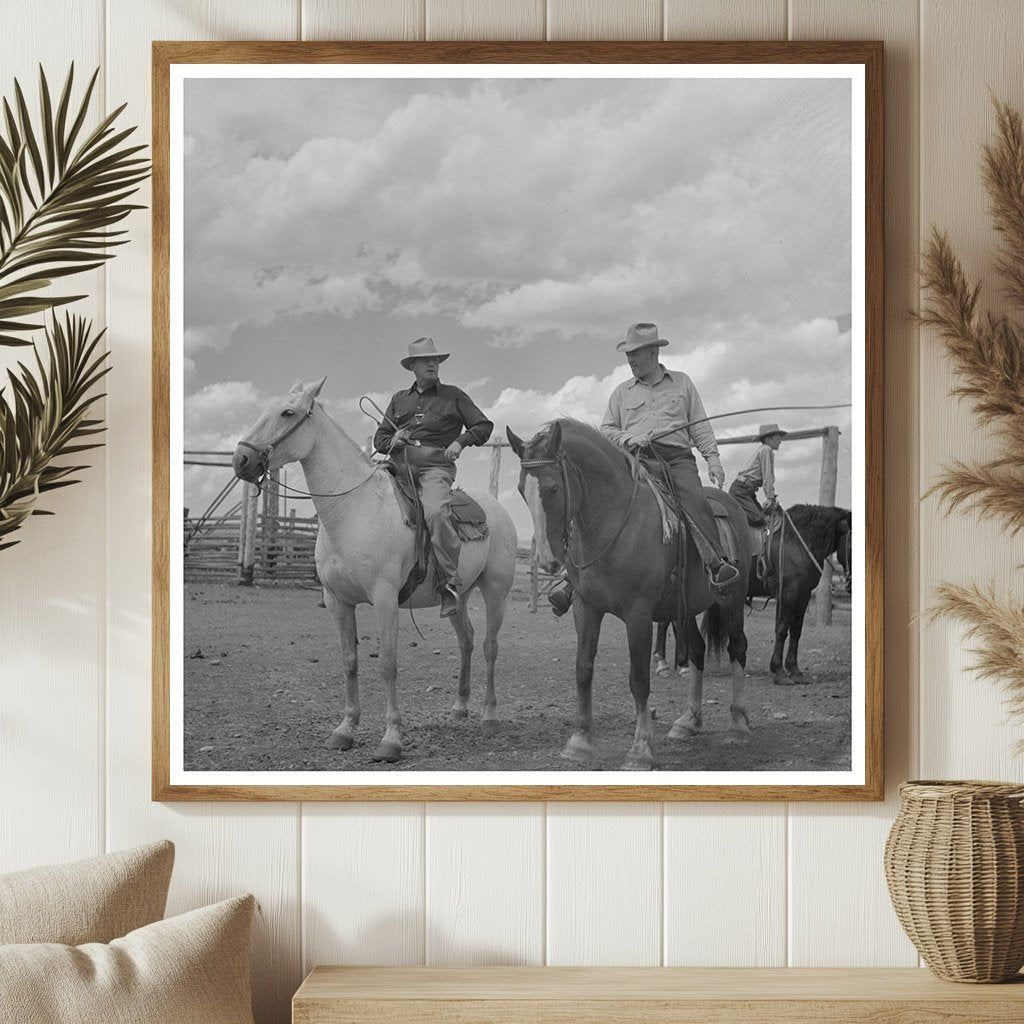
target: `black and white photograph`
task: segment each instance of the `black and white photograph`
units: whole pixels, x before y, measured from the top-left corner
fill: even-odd
[[[300,786],[857,786],[867,779],[865,525],[866,480],[865,83],[860,64],[367,64],[172,64],[169,89],[169,768],[172,786]]]

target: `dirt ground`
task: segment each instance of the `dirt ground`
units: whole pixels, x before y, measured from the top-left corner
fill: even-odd
[[[419,638],[406,610],[401,612],[399,643],[399,694],[404,723],[404,759],[396,765],[375,764],[369,759],[384,731],[384,698],[377,668],[377,634],[370,607],[359,608],[361,722],[356,747],[347,752],[325,749],[324,742],[342,719],[343,699],[339,642],[318,590],[207,584],[185,585],[185,767],[191,770],[577,770],[578,766],[558,756],[570,734],[576,705],[574,674],[575,633],[571,615],[556,620],[543,600],[536,615],[528,612],[529,578],[521,572],[510,597],[497,662],[498,733],[485,737],[480,720],[484,677],[482,600],[475,594],[469,604],[476,632],[470,717],[454,721],[449,714],[457,683],[458,650],[453,629],[430,608],[415,613],[425,640]],[[851,745],[850,610],[837,607],[830,627],[814,626],[812,603],[802,637],[800,663],[808,678],[806,686],[773,685],[768,670],[775,607],[749,613],[746,700],[752,737],[749,746],[725,746],[731,691],[728,660],[719,665],[709,656],[704,683],[704,732],[692,740],[669,740],[667,732],[686,706],[685,684],[678,676],[652,677],[651,706],[655,714],[658,769],[740,771],[848,769]],[[609,615],[603,627],[593,683],[595,770],[621,768],[633,736],[634,707],[628,686],[628,658],[623,624]]]

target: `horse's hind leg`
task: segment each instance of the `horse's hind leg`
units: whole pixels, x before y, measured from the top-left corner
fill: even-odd
[[[688,708],[674,723],[668,735],[672,738],[688,738],[697,734],[702,726],[702,692],[706,647],[705,641],[697,624],[696,618],[691,616],[687,622],[688,645],[688,654],[690,665],[688,695]]]
[[[498,729],[498,721],[496,707],[495,673],[498,653],[498,637],[505,615],[510,584],[503,579],[496,581],[489,578],[481,580],[480,589],[484,598],[486,617],[484,648],[486,667],[486,687],[484,699],[483,722],[484,735],[490,735]]]
[[[800,684],[808,681],[798,664],[798,650],[804,621],[810,597],[810,593],[803,595],[795,602],[791,616],[790,626],[789,641],[785,662],[785,669],[792,682]]]
[[[667,676],[670,670],[667,660],[667,646],[668,620],[661,620],[657,624],[656,638],[654,652],[654,671],[657,676]]]
[[[325,605],[334,618],[338,627],[342,646],[342,665],[346,688],[345,712],[343,721],[334,731],[326,742],[327,747],[333,749],[348,750],[354,745],[355,731],[360,719],[360,712],[357,671],[358,667],[356,621],[355,606],[341,604],[325,588],[324,593]]]
[[[742,605],[737,608],[722,614],[726,616],[729,640],[728,647],[733,686],[730,710],[731,718],[731,725],[725,736],[724,742],[731,744],[749,744],[750,731],[744,698],[747,643],[744,628],[744,615]]]
[[[474,630],[468,614],[467,594],[463,594],[460,598],[456,614],[450,618],[458,640],[460,652],[460,668],[457,695],[451,710],[453,717],[460,719],[468,718],[468,704],[471,688],[471,662],[474,645]]]

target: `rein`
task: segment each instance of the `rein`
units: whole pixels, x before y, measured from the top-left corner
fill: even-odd
[[[572,469],[582,485],[584,477],[581,471],[563,450],[559,450],[554,458],[526,460],[521,461],[521,468],[531,469],[554,465],[558,465],[562,476],[564,508],[564,521],[562,537],[563,548],[567,563],[571,562],[578,572],[590,567],[606,556],[619,539],[632,515],[639,488],[639,463],[634,463],[631,469],[633,486],[629,504],[624,518],[609,543],[594,557],[580,564],[573,559],[570,549],[570,529],[574,518],[582,513],[582,509],[575,513],[572,509],[568,472],[568,468]]]

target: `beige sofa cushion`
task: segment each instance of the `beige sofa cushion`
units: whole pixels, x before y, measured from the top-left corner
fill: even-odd
[[[163,918],[174,859],[174,845],[167,840],[68,864],[41,867],[0,876],[0,944],[44,942],[77,945],[92,942],[107,942]]]
[[[0,1020],[32,1024],[253,1024],[250,988],[250,939],[255,902],[252,896],[242,896],[146,926],[106,945],[94,943],[76,946],[52,944],[20,944],[0,946]]]

